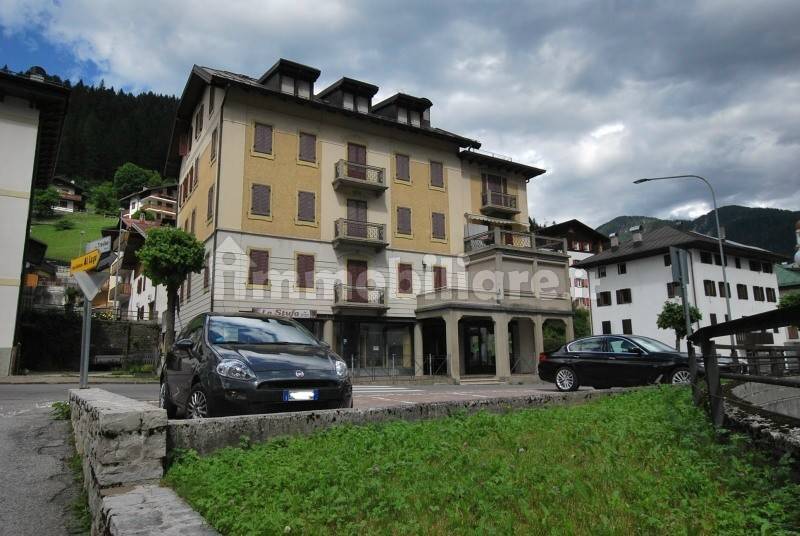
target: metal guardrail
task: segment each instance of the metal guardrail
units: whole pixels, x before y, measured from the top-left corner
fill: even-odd
[[[500,229],[494,229],[465,237],[464,242],[465,253],[495,246],[503,246],[551,252],[566,253],[565,239],[540,236],[534,234]]]
[[[346,285],[341,283],[334,284],[334,305],[340,305],[344,304],[355,305],[365,304],[370,305],[386,305],[386,289],[382,287],[372,286],[367,285],[361,286]]]
[[[342,179],[359,180],[381,186],[385,185],[385,169],[380,167],[373,166],[352,162],[343,159],[336,162],[335,167],[335,179]]]
[[[482,207],[487,208],[496,208],[503,209],[518,210],[517,196],[514,194],[510,194],[499,192],[494,192],[484,191],[482,194]]]
[[[382,224],[341,218],[334,221],[334,238],[343,239],[341,238],[350,239],[369,240],[385,242],[386,233],[385,232],[385,224]]]

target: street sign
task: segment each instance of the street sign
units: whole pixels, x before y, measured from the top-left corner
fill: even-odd
[[[89,253],[94,250],[98,250],[102,254],[107,253],[111,251],[112,241],[111,236],[107,236],[90,242],[85,246],[85,253]]]
[[[71,259],[71,273],[75,274],[77,272],[91,270],[96,267],[100,259],[100,252],[97,250],[93,250],[85,255]]]
[[[84,295],[86,299],[91,300],[101,291],[102,286],[109,277],[109,272],[94,272],[80,271],[73,273],[73,276]]]
[[[686,263],[686,251],[675,247],[670,247],[669,251],[671,262],[672,277],[674,282],[681,283],[683,282],[683,278],[684,272],[683,268]]]

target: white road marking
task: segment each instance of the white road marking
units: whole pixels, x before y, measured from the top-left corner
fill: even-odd
[[[414,404],[413,402],[400,400],[386,398],[372,395],[373,396],[367,396],[364,398],[371,398],[395,403],[398,402],[411,405]]]

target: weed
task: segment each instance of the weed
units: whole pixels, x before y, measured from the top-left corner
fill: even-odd
[[[71,411],[69,403],[64,401],[56,401],[51,404],[51,415],[54,420],[70,420]]]

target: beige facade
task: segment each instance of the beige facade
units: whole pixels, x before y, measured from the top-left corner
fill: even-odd
[[[419,375],[445,372],[454,379],[475,373],[506,378],[515,372],[535,373],[543,318],[561,318],[569,336],[571,316],[565,255],[560,241],[540,241],[528,232],[526,182],[544,171],[478,152],[479,143],[429,126],[430,101],[401,94],[358,111],[336,101],[342,91],[359,91],[365,84],[347,79],[311,96],[289,95],[273,88],[275,75],[284,83],[283,68],[297,81],[308,75],[312,89],[315,76],[308,68],[282,60],[260,80],[200,67],[194,68],[180,105],[168,168],[180,179],[178,225],[193,232],[209,252],[209,275],[193,275],[183,303],[179,325],[198,312],[256,310],[294,316],[328,342],[355,368],[405,369]],[[312,283],[297,273],[301,260],[313,264]],[[480,277],[496,286],[488,296],[473,287]],[[438,300],[444,289],[461,290],[458,298]],[[482,365],[474,368],[476,347]],[[198,132],[198,115],[202,113],[202,130]],[[436,322],[451,322],[440,330]],[[214,208],[207,221],[208,203]]]

